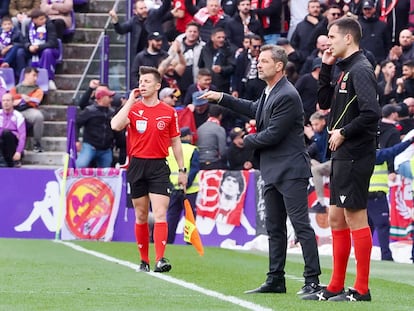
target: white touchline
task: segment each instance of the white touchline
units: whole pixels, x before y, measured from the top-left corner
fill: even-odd
[[[268,308],[231,296],[227,296],[221,293],[206,289],[195,284],[180,280],[164,274],[152,272],[145,272],[146,274],[183,287],[203,294],[209,296],[228,302],[238,305],[246,309],[256,311],[270,311],[275,310]],[[139,269],[139,265],[113,257],[95,251],[89,250],[78,245],[68,242],[58,240],[54,240],[54,242],[60,243],[80,252],[82,252],[102,259],[111,262],[116,263],[135,270],[135,271]]]

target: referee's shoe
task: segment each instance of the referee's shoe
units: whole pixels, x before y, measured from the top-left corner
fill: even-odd
[[[163,257],[156,263],[154,270],[154,272],[158,272],[162,273],[164,272],[168,272],[170,271],[172,267],[168,260],[167,259]]]

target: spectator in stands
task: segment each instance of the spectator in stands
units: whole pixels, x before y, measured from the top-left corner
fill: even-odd
[[[82,95],[77,103],[77,104],[82,111],[86,106],[91,105],[94,103],[94,93],[96,89],[100,84],[100,81],[97,79],[91,79],[89,83],[88,88]]]
[[[294,71],[296,71],[296,79],[289,78],[289,82],[290,81],[294,84],[299,76],[298,75],[299,71],[300,72],[304,62],[306,58],[306,54],[299,50],[294,48],[291,44],[286,38],[282,37],[280,37],[277,41],[277,45],[282,47],[285,51],[288,56],[288,58],[289,64],[287,69],[291,71],[290,75],[294,74]]]
[[[325,199],[324,182],[323,178],[329,176],[331,171],[331,160],[327,157],[328,145],[327,117],[328,116],[321,111],[317,111],[310,116],[310,126],[307,124],[304,128],[304,133],[310,142],[307,148],[309,154],[311,158],[311,167],[313,183],[317,197],[317,203],[310,207],[310,212],[325,213],[327,205]]]
[[[219,169],[226,169],[227,166],[224,160],[224,156],[226,152],[226,134],[225,130],[220,124],[223,114],[223,108],[217,105],[210,104],[209,111],[209,117],[206,122],[201,125],[197,130],[198,140],[197,145],[199,149],[200,157],[200,169],[204,170]]]
[[[252,0],[251,5],[253,14],[257,14],[262,26],[264,35],[264,40],[266,44],[275,44],[280,36],[282,29],[282,24],[281,20],[282,16],[282,0],[264,0],[260,1],[256,0]]]
[[[322,64],[322,58],[316,57],[313,61],[311,73],[305,74],[300,77],[295,84],[295,87],[298,91],[301,97],[303,105],[305,116],[305,124],[308,124],[310,116],[316,111],[317,107],[317,96],[318,82],[321,64]]]
[[[214,28],[210,39],[201,51],[200,59],[198,64],[199,68],[211,68],[212,74],[212,83],[221,91],[228,92],[230,87],[230,78],[234,71],[234,65],[233,51],[229,44],[226,43],[226,35],[224,29],[220,28]],[[217,0],[209,0],[213,2]]]
[[[168,87],[165,87],[160,91],[159,96],[160,100],[173,107],[174,107],[178,115],[178,122],[180,128],[188,127],[191,131],[191,135],[193,140],[192,143],[195,143],[197,140],[197,132],[196,134],[197,129],[194,117],[194,111],[195,107],[191,104],[187,106],[182,106],[179,102],[180,90]]]
[[[251,0],[238,0],[237,9],[237,13],[231,17],[225,28],[227,37],[232,44],[238,48],[243,48],[243,40],[246,35],[251,34],[255,34],[263,37],[263,30],[260,22],[255,15],[251,13]]]
[[[199,8],[194,5],[192,0],[185,0],[185,5],[188,11],[193,17],[194,21],[200,25],[200,36],[203,41],[207,43],[210,39],[214,28],[225,28],[228,22],[230,17],[224,13],[219,0],[206,0],[206,7]]]
[[[320,35],[317,39],[316,43],[316,47],[306,59],[301,68],[300,73],[301,75],[312,72],[312,68],[313,60],[317,57],[322,58],[323,52],[329,47],[328,42],[328,37],[325,35]]]
[[[167,212],[168,234],[168,243],[174,243],[176,234],[176,230],[184,209],[184,199],[188,199],[191,205],[194,216],[196,216],[196,200],[199,189],[198,174],[200,169],[199,164],[199,152],[197,147],[191,143],[193,142],[192,131],[187,127],[182,127],[180,130],[180,136],[182,144],[184,162],[184,166],[188,174],[188,181],[184,197],[184,192],[178,184],[178,174],[179,168],[173,158],[172,148],[169,146],[169,155],[167,158],[171,173],[170,178],[172,189],[169,205]]]
[[[384,60],[387,56],[387,54],[391,47],[391,36],[387,28],[387,26],[384,22],[380,21],[376,15],[375,3],[371,0],[363,0],[363,14],[358,19],[362,29],[362,37],[360,43],[360,47],[367,50],[371,52],[375,55],[376,62],[377,64]]]
[[[1,20],[4,16],[8,16],[9,14],[9,6],[10,0],[2,0],[0,3],[0,18]]]
[[[177,36],[176,40],[181,44],[181,50],[183,53],[186,64],[185,70],[179,82],[181,92],[184,99],[188,89],[191,84],[196,83],[197,74],[199,69],[198,64],[202,48],[206,44],[199,38],[199,31],[200,25],[194,22],[189,22],[185,29],[185,33]]]
[[[398,112],[400,111],[400,107],[395,104],[386,104],[382,109],[382,119],[380,120],[378,129],[379,131],[379,135],[378,139],[380,148],[386,148],[394,146],[400,142],[400,133],[396,126],[398,119]],[[393,158],[389,160],[388,159],[387,164],[389,176],[389,180],[394,183],[396,176],[394,166],[394,158]]]
[[[23,115],[27,123],[29,123],[33,128],[33,152],[43,152],[41,141],[43,136],[44,124],[44,117],[42,111],[38,108],[43,99],[44,94],[41,88],[37,84],[38,72],[37,68],[31,67],[26,67],[24,70],[24,77],[22,82],[10,90],[10,92],[13,97],[13,104],[16,110],[20,111]]]
[[[162,60],[158,67],[158,71],[159,71],[162,77],[162,87],[168,87],[176,89],[180,89],[180,81],[185,71],[186,67],[186,61],[182,51],[180,42],[174,41],[171,45],[168,53],[168,57]]]
[[[41,0],[41,7],[40,5],[41,10],[45,12],[55,25],[57,37],[62,40],[66,29],[70,28],[73,22],[71,13],[73,9],[73,0]]]
[[[380,64],[381,70],[381,75],[379,78],[378,87],[379,103],[381,107],[387,104],[391,103],[392,100],[395,100],[396,96],[396,91],[397,87],[396,82],[396,67],[393,61],[389,60],[385,60]]]
[[[168,52],[162,49],[163,41],[163,36],[158,32],[153,32],[148,35],[148,47],[137,54],[136,55],[132,63],[131,72],[131,82],[130,87],[135,88],[139,80],[139,68],[142,66],[146,66],[158,68],[163,59],[169,57]]]
[[[323,35],[327,36],[328,32],[327,28],[329,23],[341,17],[342,15],[342,10],[338,4],[333,4],[328,7],[327,11],[323,14],[324,16],[318,23],[310,35],[311,37],[309,44],[309,50],[312,51],[315,47],[316,46],[317,48],[317,40],[319,36]]]
[[[149,34],[156,32],[163,34],[162,24],[163,22],[163,16],[171,9],[171,1],[167,0],[162,0],[162,4],[158,9],[154,8],[148,9],[146,2],[143,0],[135,0],[134,11],[134,16],[130,19],[120,24],[117,14],[114,10],[109,11],[109,15],[113,24],[115,31],[119,34],[124,34],[131,33],[131,38],[129,54],[132,61],[136,55],[136,54],[144,50],[147,45],[147,38]],[[131,71],[131,80],[135,80],[133,86],[137,85],[135,79],[137,75],[133,76]],[[167,48],[167,41],[163,36],[164,43],[164,47]]]
[[[394,45],[390,50],[388,55],[388,59],[394,61],[397,67],[397,75],[400,75],[402,70],[402,66],[406,61],[414,59],[414,40],[412,32],[408,29],[403,29],[399,35],[399,45]]]
[[[111,106],[115,92],[110,90],[107,86],[97,86],[95,93],[95,103],[86,107],[78,116],[76,122],[78,130],[83,127],[83,137],[82,144],[77,141],[78,156],[76,162],[76,167],[80,168],[85,167],[90,167],[92,161],[95,161],[97,167],[111,167],[113,156],[112,151],[114,140],[114,136],[110,124],[113,115],[115,111]]]
[[[44,68],[48,71],[49,85],[49,90],[56,90],[56,86],[54,81],[56,61],[59,56],[58,42],[57,38],[55,25],[53,23],[41,9],[34,9],[31,13],[32,20],[27,27],[27,32],[26,41],[24,45],[26,53],[26,58],[29,62],[31,66]]]
[[[205,100],[204,100],[197,98],[205,92],[203,91],[197,91],[193,93],[192,94],[192,105],[194,106],[194,110],[193,115],[194,113],[194,119],[196,124],[196,128],[198,128],[202,125],[208,120],[209,116],[209,102]]]
[[[407,133],[414,129],[414,119],[410,117],[409,113],[409,109],[407,104],[403,102],[399,102],[401,103],[398,103],[399,108],[398,115],[398,123],[397,128],[399,129],[400,135],[400,139],[402,140]]]
[[[21,70],[25,67],[25,63],[24,58],[18,58],[17,53],[19,49],[23,49],[23,42],[24,40],[19,29],[13,26],[11,19],[7,15],[1,19],[0,42],[0,53],[2,60],[1,67],[10,67],[14,68],[15,73],[16,77],[20,74]]]
[[[315,28],[322,18],[321,13],[321,9],[319,0],[309,0],[308,5],[308,14],[302,22],[298,23],[290,41],[292,47],[300,53],[304,59],[310,54],[314,47],[312,47],[311,42],[312,38],[311,35]]]
[[[198,91],[202,91],[215,90],[217,89],[215,85],[212,84],[212,74],[209,68],[200,68],[196,77],[196,82],[190,85],[187,90],[183,103],[186,106],[192,103],[193,99],[193,93]]]
[[[5,93],[2,97],[2,109],[0,109],[0,167],[3,159],[8,167],[20,167],[23,153],[26,141],[26,131],[25,120],[22,114],[14,109],[13,100],[13,96],[9,93]]]
[[[264,81],[258,78],[258,72],[257,68],[258,58],[260,51],[260,47],[262,46],[263,42],[261,37],[257,35],[252,35],[250,39],[250,48],[244,51],[237,57],[234,75],[231,80],[232,84],[232,96],[253,100],[259,97],[266,85]]]
[[[410,97],[414,97],[414,59],[406,61],[403,65],[402,70],[402,76],[397,79],[396,82],[397,86],[396,93],[396,98],[398,102],[403,101],[405,98]]]
[[[27,26],[31,21],[31,14],[34,9],[40,9],[41,0],[10,0],[9,9],[9,13],[13,20],[14,26],[20,28],[22,33],[25,38],[27,34]]]
[[[229,170],[249,170],[254,168],[254,165],[257,169],[257,164],[255,165],[253,164],[254,160],[253,151],[244,147],[244,143],[243,139],[246,133],[243,129],[239,127],[235,127],[230,131],[229,135],[231,142],[226,152],[225,157]]]

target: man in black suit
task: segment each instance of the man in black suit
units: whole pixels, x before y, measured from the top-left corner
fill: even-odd
[[[315,234],[310,224],[307,203],[307,193],[308,179],[311,175],[309,157],[305,148],[303,128],[304,114],[302,103],[299,95],[295,88],[287,79],[284,72],[287,61],[287,55],[283,48],[273,45],[266,45],[261,48],[257,67],[260,79],[264,80],[267,86],[259,99],[255,101],[235,98],[227,94],[210,91],[200,97],[214,101],[252,119],[255,118],[257,123],[257,133],[246,135],[244,139],[245,148],[255,149],[255,155],[259,157],[261,174],[265,183],[264,190],[264,197],[266,209],[266,226],[269,237],[269,270],[266,281],[261,286],[245,293],[286,293],[285,278],[285,267],[287,244],[287,234],[286,221],[288,215],[302,248],[305,265],[304,274],[305,284],[298,294],[308,294],[320,290],[319,281],[320,269],[319,258]]]

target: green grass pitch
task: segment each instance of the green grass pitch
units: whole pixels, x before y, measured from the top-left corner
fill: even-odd
[[[156,277],[151,273],[136,272],[131,268],[78,251],[63,244],[48,240],[0,239],[0,311],[47,310],[67,311],[82,310],[116,311],[123,310],[249,310],[240,305],[209,296],[202,292],[192,290]],[[295,292],[302,286],[303,263],[300,255],[289,255],[286,266],[287,294],[267,294],[245,295],[244,291],[260,285],[265,279],[268,263],[267,254],[261,253],[243,252],[207,247],[204,256],[200,257],[191,246],[168,245],[166,253],[174,268],[166,275],[175,279],[192,283],[202,288],[251,303],[251,310],[261,310],[324,311],[356,310],[395,311],[414,310],[414,265],[372,261],[370,286],[373,301],[368,303],[345,303],[300,301]],[[135,244],[114,242],[107,243],[78,241],[73,244],[122,260],[138,264],[138,255]],[[331,264],[331,257],[321,256],[322,271],[321,283],[329,283]],[[350,259],[346,284],[352,287],[355,277],[355,262]],[[149,252],[154,260],[154,252],[152,244]]]

